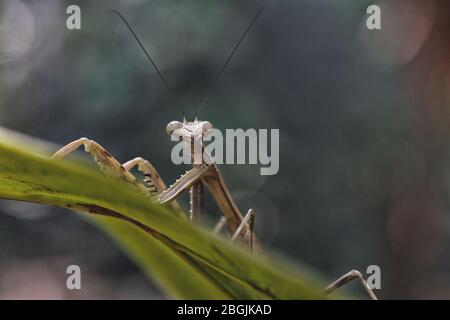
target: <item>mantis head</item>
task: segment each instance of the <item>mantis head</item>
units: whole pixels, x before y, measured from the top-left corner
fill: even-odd
[[[183,122],[177,121],[171,121],[167,126],[166,130],[169,135],[175,135],[176,137],[185,141],[191,141],[192,144],[195,141],[202,141],[205,136],[209,133],[212,128],[213,130],[213,125],[208,121],[202,121],[195,119],[194,121],[190,122],[183,118]]]

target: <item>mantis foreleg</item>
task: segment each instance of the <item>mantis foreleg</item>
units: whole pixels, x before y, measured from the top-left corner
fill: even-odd
[[[144,182],[152,194],[158,194],[162,192],[167,189],[166,185],[153,165],[147,160],[140,157],[137,157],[128,161],[122,165],[127,171],[131,171],[136,166],[139,171],[144,174]],[[169,205],[170,205],[179,216],[185,217],[183,210],[176,201],[171,201]]]
[[[164,182],[156,170],[150,162],[140,157],[135,158],[121,165],[119,161],[114,158],[106,149],[96,142],[87,138],[81,138],[68,144],[57,151],[52,157],[54,159],[60,159],[70,154],[80,147],[84,145],[85,151],[89,153],[104,172],[110,175],[121,178],[128,182],[133,184],[139,188],[142,192],[155,195],[165,190],[166,186]],[[129,171],[136,166],[143,173],[145,178],[144,181],[146,185],[143,184]],[[186,216],[181,208],[176,201],[171,201],[169,204],[174,210],[176,214],[186,219]]]
[[[63,147],[53,154],[52,159],[60,159],[68,155],[73,152],[80,147],[84,146],[85,151],[91,155],[94,159],[100,168],[106,173],[113,176],[119,177],[129,182],[134,184],[143,191],[147,192],[147,190],[143,184],[138,181],[134,175],[133,175],[127,170],[104,148],[99,144],[93,140],[86,138],[81,138],[70,143]]]

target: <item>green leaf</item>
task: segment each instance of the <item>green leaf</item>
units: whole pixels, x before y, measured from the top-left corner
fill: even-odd
[[[253,255],[204,229],[189,223],[175,215],[165,207],[153,204],[149,198],[140,193],[130,184],[107,176],[91,167],[72,161],[55,161],[40,153],[21,150],[5,144],[0,144],[0,198],[19,200],[68,208],[83,213],[108,233],[127,254],[140,266],[143,271],[157,281],[170,297],[192,299],[312,299],[323,298],[319,288],[323,288],[322,284],[316,281],[311,272],[286,263],[279,263],[269,257]]]

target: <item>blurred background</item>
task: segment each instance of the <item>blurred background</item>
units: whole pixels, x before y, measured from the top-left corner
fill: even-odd
[[[221,165],[223,174],[242,212],[251,207],[257,211],[256,231],[265,245],[317,270],[331,280],[352,269],[363,271],[371,264],[380,265],[382,289],[376,292],[383,299],[450,298],[450,44],[450,3],[445,0],[407,0],[363,1],[302,0],[270,2],[239,49],[212,93],[199,118],[213,122],[216,128],[280,128],[280,170],[276,176],[260,176],[258,165]],[[83,136],[97,140],[122,162],[139,155],[151,160],[167,183],[186,170],[171,163],[170,152],[173,145],[164,129],[170,120],[180,120],[180,104],[191,118],[227,56],[263,2],[235,0],[32,1],[2,0],[0,4],[0,125],[62,145]],[[0,201],[0,298],[75,299],[79,298],[148,299],[167,297],[151,280],[147,280],[108,237],[85,221],[81,216],[65,210],[10,201]],[[176,97],[171,97],[125,26],[109,9],[117,9],[128,19],[174,90]],[[68,291],[65,286],[66,266],[78,264],[82,271],[82,291]],[[382,12],[382,30],[371,31],[366,28],[366,9],[371,3],[380,5]],[[72,3],[81,7],[82,30],[66,29],[66,9]],[[212,221],[219,217],[218,207],[208,198],[207,209]],[[359,284],[352,284],[351,289],[360,293]]]

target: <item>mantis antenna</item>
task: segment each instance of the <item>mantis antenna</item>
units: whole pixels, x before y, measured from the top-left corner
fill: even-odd
[[[196,119],[206,102],[208,98],[215,86],[217,82],[221,76],[224,72],[231,59],[246,36],[266,6],[262,6],[254,17],[249,25],[237,43],[233,49],[222,67],[211,85],[208,90],[198,109],[196,113]]]
[[[147,51],[139,38],[125,18],[121,13],[116,10],[111,10],[111,12],[117,15],[125,24],[143,51],[150,62],[153,66],[157,73],[169,92],[172,97],[175,98],[175,95],[172,89],[160,71]],[[180,109],[183,119],[185,119],[185,114],[181,106]]]

